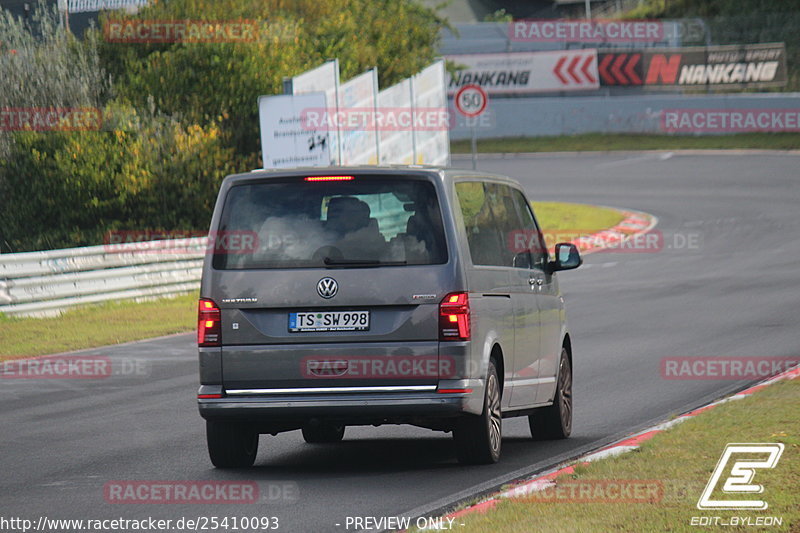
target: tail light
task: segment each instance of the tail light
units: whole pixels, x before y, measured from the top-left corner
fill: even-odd
[[[470,339],[470,311],[468,295],[466,292],[450,293],[444,298],[440,304],[439,321],[439,336],[441,341],[454,340],[461,341]]]
[[[197,330],[198,340],[198,346],[206,347],[221,346],[221,319],[220,310],[216,305],[213,300],[207,299],[200,299],[198,309],[198,326]]]

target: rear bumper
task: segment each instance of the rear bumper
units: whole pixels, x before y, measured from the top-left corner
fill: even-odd
[[[401,422],[405,419],[446,418],[455,417],[465,413],[479,414],[482,406],[483,390],[483,380],[459,380],[458,384],[449,381],[447,389],[464,388],[472,392],[439,393],[434,391],[412,392],[352,393],[241,395],[198,399],[198,406],[201,417],[210,420],[236,420],[256,422],[300,422],[315,418],[337,419],[353,424],[363,423],[368,424],[384,422]],[[198,394],[207,395],[221,392],[221,387],[202,386]]]

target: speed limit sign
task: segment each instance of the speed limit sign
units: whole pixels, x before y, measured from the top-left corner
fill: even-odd
[[[485,91],[478,85],[471,84],[461,87],[455,95],[455,106],[458,112],[466,117],[471,118],[477,117],[485,111],[488,101],[488,97]]]

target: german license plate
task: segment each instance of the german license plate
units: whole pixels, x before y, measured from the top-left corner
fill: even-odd
[[[337,311],[335,312],[303,312],[289,313],[289,332],[315,332],[338,331],[365,331],[369,330],[370,322],[370,311]]]

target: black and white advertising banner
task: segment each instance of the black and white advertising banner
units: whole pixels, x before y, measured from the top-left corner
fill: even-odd
[[[729,45],[667,49],[653,48],[637,51],[600,50],[598,55],[600,83],[604,86],[640,86],[658,88],[688,88],[695,87],[740,88],[781,86],[787,83],[786,51],[784,42],[746,45]]]
[[[449,95],[455,94],[460,87],[467,85],[478,85],[490,95],[507,94],[543,93],[567,91],[593,90],[599,88],[597,64],[597,51],[592,49],[538,52],[525,52],[455,55],[446,56],[447,60],[452,61],[458,69],[455,73],[450,75],[447,89]]]

